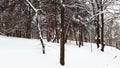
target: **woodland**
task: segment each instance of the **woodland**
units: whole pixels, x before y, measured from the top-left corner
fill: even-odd
[[[84,46],[83,42],[97,43],[97,48],[99,48],[101,44],[101,48],[99,49],[103,52],[104,52],[105,46],[112,46],[117,48],[120,49],[120,0],[0,0],[0,35],[16,37],[32,39],[39,39],[42,45],[42,49],[44,55],[45,53],[45,47],[43,39],[45,39],[48,41],[46,42],[60,43],[60,61],[61,65],[64,65],[64,57],[65,43],[69,40],[71,40],[76,41],[76,45],[79,47]]]

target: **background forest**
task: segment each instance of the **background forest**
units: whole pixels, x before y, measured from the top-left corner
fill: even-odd
[[[84,45],[83,42],[88,42],[97,43],[97,47],[99,48],[99,44],[103,45],[102,46],[101,51],[104,51],[104,47],[105,45],[109,45],[114,46],[120,49],[120,0],[0,0],[0,35],[4,35],[9,36],[27,38],[36,39],[40,39],[41,42],[43,42],[42,39],[47,39],[48,42],[55,42],[59,43],[60,42],[59,40],[61,39],[61,45],[68,41],[69,40],[74,40],[76,41],[76,45],[80,45],[78,46]]]

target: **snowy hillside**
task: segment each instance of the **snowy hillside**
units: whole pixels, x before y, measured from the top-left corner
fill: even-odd
[[[120,68],[120,51],[115,48],[111,47],[105,47],[105,52],[102,52],[98,49],[96,49],[96,45],[94,44],[92,44],[92,53],[91,50],[91,44],[87,43],[84,43],[84,46],[80,48],[77,48],[79,47],[75,45],[75,42],[71,42],[71,44],[68,40],[68,43],[64,46],[66,46],[65,49],[65,66],[61,66],[59,63],[59,48],[60,50],[59,44],[55,43],[53,43],[49,42],[49,43],[44,41],[44,42],[46,46],[46,53],[44,56],[42,53],[40,42],[37,40],[31,40],[20,38],[14,38],[10,37],[0,36],[0,68]]]

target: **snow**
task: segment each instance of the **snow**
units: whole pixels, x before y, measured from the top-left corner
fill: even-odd
[[[61,66],[59,63],[59,53],[60,48],[59,44],[50,42],[49,43],[44,40],[44,41],[46,48],[46,55],[42,54],[42,49],[39,40],[31,39],[32,40],[21,38],[17,38],[2,36],[0,36],[0,68],[120,68],[120,51],[115,48],[106,46],[105,48],[105,52],[101,52],[99,48],[98,50],[96,46],[93,42],[92,47],[92,53],[91,50],[91,44],[89,43],[84,43],[84,46],[79,47],[75,45],[75,42],[73,41],[66,43],[65,48],[65,66]]]

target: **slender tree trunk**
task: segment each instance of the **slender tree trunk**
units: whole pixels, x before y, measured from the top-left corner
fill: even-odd
[[[99,46],[100,42],[100,31],[99,27],[100,29],[99,20],[99,16],[98,14],[96,21],[97,22],[96,27],[96,31],[97,37],[96,42],[97,40],[96,44],[97,42],[97,48],[101,47]],[[97,7],[97,11],[95,12],[99,13],[99,10],[100,8],[98,0],[95,0]]]
[[[69,24],[68,26],[64,26],[64,32],[65,30],[64,37],[64,43],[67,43],[68,36],[69,30]]]
[[[101,51],[105,52],[104,51],[104,46],[105,48],[104,39],[104,13],[102,13],[101,16],[101,25],[102,23],[101,32],[101,45],[102,43]],[[100,5],[101,8],[101,11],[103,11],[103,7],[102,0],[100,2],[101,7]]]
[[[78,37],[79,41],[79,48],[81,45],[81,36],[80,32],[81,34],[80,23],[79,25],[79,39]]]
[[[96,30],[97,36],[97,48],[101,47],[99,46],[100,42],[100,31],[99,27],[100,29],[99,20],[99,14],[97,17],[97,26]]]
[[[45,46],[41,37],[41,33],[39,29],[40,29],[39,24],[37,24],[38,26],[38,31],[39,37],[42,47],[43,54],[45,54]]]
[[[39,35],[39,37],[42,47],[43,54],[45,54],[45,46],[41,37]]]
[[[26,36],[27,38],[31,38],[31,12],[30,7],[28,7],[29,9],[29,15],[27,25],[26,29],[27,27],[26,32]]]
[[[64,24],[64,7],[62,5],[61,10],[61,28],[62,32],[61,33],[60,46],[60,63],[61,65],[65,65],[65,51],[64,40],[65,42],[64,35],[65,37],[64,33],[65,35],[64,27],[65,29]]]
[[[58,25],[57,27],[58,23],[57,25],[57,19],[56,18],[58,17],[55,16],[55,26],[56,38],[56,42],[59,43],[59,39],[58,28],[57,29]],[[57,15],[57,10],[55,8],[56,11],[55,12],[56,14],[55,15]]]
[[[77,40],[77,36],[75,35],[77,35],[74,27],[73,26],[74,35],[76,43],[76,45],[78,45]]]
[[[83,25],[81,25],[81,44],[83,47]]]
[[[53,42],[55,42],[59,43],[59,37],[58,30],[57,17],[57,5],[56,0],[53,0],[54,7],[55,9],[54,8],[55,12],[54,10],[55,14],[55,18],[54,16],[55,20],[55,25],[53,26],[55,26],[54,30],[55,34],[55,39],[54,37]]]
[[[59,36],[57,26],[57,20],[56,23],[56,40],[58,44],[59,42]]]
[[[41,32],[40,25],[37,19],[36,18],[38,32],[40,41],[42,46],[42,51],[44,55],[45,53],[45,46],[43,42]],[[37,14],[37,13],[36,12],[36,14]]]
[[[51,39],[50,34],[50,27],[51,23],[50,25],[50,19],[47,25],[47,40],[49,43]]]

